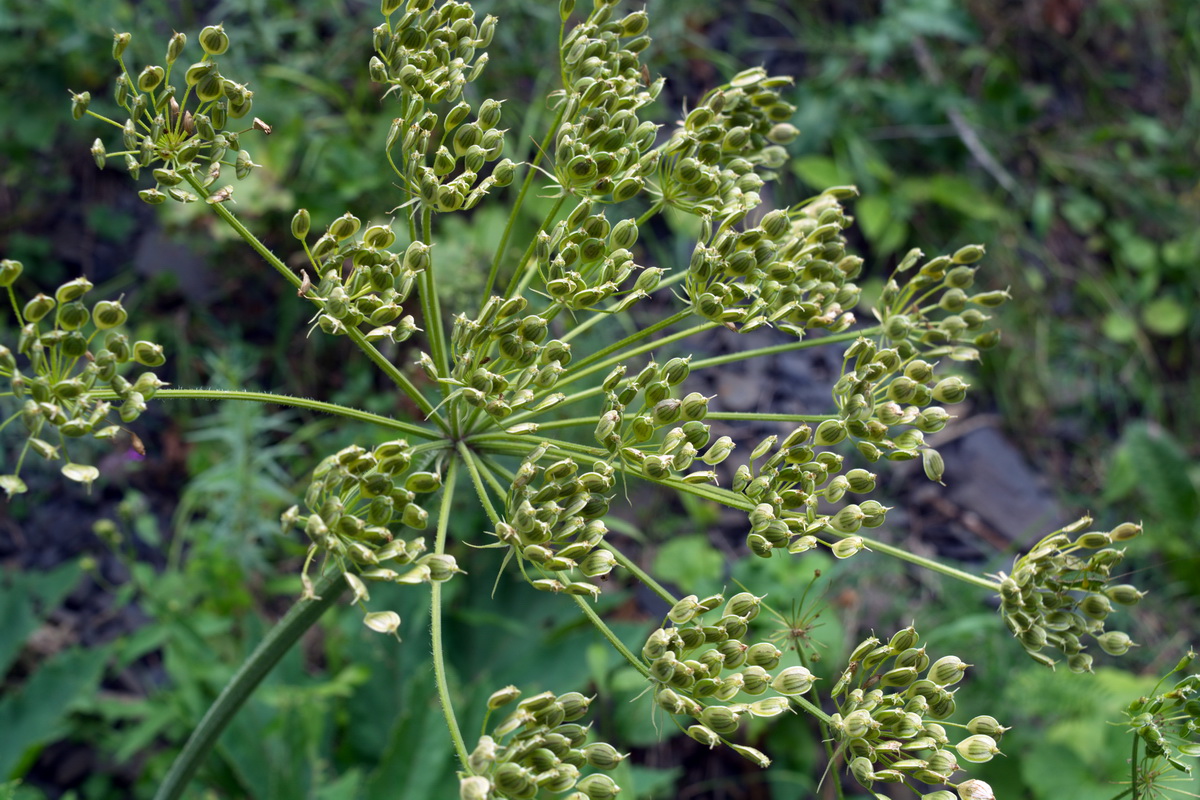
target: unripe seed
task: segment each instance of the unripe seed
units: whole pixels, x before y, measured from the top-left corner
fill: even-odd
[[[940,686],[951,685],[960,681],[969,665],[954,655],[941,658],[932,665],[927,674],[927,679]]]
[[[205,52],[210,55],[221,55],[227,51],[229,44],[229,36],[225,33],[222,25],[204,27],[198,36],[198,40]]]

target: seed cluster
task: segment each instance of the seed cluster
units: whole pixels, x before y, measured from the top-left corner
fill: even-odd
[[[610,372],[601,385],[605,393],[604,409],[593,432],[593,438],[614,457],[639,469],[646,477],[657,480],[673,476],[692,484],[716,483],[716,471],[697,467],[696,460],[707,466],[715,466],[728,457],[735,447],[727,436],[711,442],[711,426],[703,422],[708,410],[708,398],[694,391],[678,398],[679,388],[690,372],[690,358],[676,357],[661,365],[652,360],[631,378],[625,365],[619,365]]]
[[[31,451],[47,460],[67,460],[61,471],[68,478],[90,486],[99,474],[95,467],[72,462],[65,454],[68,439],[90,436],[102,440],[115,438],[122,428],[111,419],[114,408],[122,423],[133,423],[146,409],[146,402],[165,384],[152,371],[143,371],[131,382],[123,373],[131,363],[155,369],[166,362],[162,346],[146,340],[131,342],[119,329],[129,316],[119,300],[100,300],[89,307],[84,300],[94,285],[84,277],[59,285],[53,297],[39,293],[19,308],[12,286],[24,271],[21,261],[0,260],[0,284],[8,293],[21,325],[16,353],[0,343],[0,376],[7,377],[12,397],[23,402],[19,416],[29,435],[12,474],[0,475],[0,487],[10,496],[27,490],[18,474],[26,454]],[[56,433],[58,444],[45,440],[51,430]],[[23,372],[18,363],[18,355],[28,360]]]
[[[1000,752],[997,743],[1007,729],[990,716],[977,716],[963,726],[969,735],[952,746],[943,721],[955,712],[954,690],[947,688],[959,682],[969,666],[956,656],[946,656],[931,663],[915,629],[911,626],[894,634],[886,644],[872,636],[860,643],[850,654],[849,664],[830,692],[838,706],[831,725],[852,776],[869,791],[875,783],[901,783],[911,779],[934,785],[949,784],[959,768],[958,758],[970,763],[984,763]],[[958,784],[960,797],[964,786],[980,799],[992,794],[984,782],[973,780]],[[952,796],[945,790],[923,797],[940,799]]]
[[[789,122],[797,107],[785,101],[777,90],[794,84],[792,77],[770,76],[760,67],[746,70],[738,74],[727,84],[708,93],[672,133],[660,162],[658,180],[649,193],[665,204],[702,216],[720,219],[749,211],[760,204],[759,190],[788,160],[784,147],[799,134]]]
[[[652,631],[640,652],[652,679],[655,704],[673,716],[691,716],[696,722],[685,729],[690,737],[711,748],[723,743],[764,769],[771,760],[759,750],[729,740],[749,717],[770,718],[791,710],[788,698],[806,694],[817,679],[802,665],[782,667],[782,652],[771,641],[745,642],[751,621],[759,615],[762,598],[745,591],[726,600],[720,593],[702,599],[693,594],[678,601],[666,615],[669,624]],[[749,702],[735,702],[741,694],[759,696],[771,691],[769,696]]]
[[[411,295],[417,278],[429,265],[429,246],[419,241],[410,243],[401,254],[390,250],[396,240],[395,232],[387,225],[372,225],[360,231],[361,221],[349,212],[335,219],[310,248],[307,239],[312,225],[308,210],[300,209],[293,218],[291,228],[293,235],[303,243],[306,252],[319,277],[319,284],[302,284],[301,293],[320,308],[316,321],[323,332],[333,335],[343,335],[364,325],[370,326],[364,337],[369,341],[388,340],[402,343],[418,330],[412,316],[403,314],[403,304]]]
[[[568,457],[543,466],[538,463],[549,449],[546,444],[537,447],[522,461],[506,498],[505,520],[498,524],[494,535],[521,557],[521,570],[527,561],[540,577],[530,579],[531,586],[541,591],[597,597],[601,590],[594,584],[577,578],[576,571],[585,579],[606,576],[617,562],[611,552],[598,548],[608,530],[602,519],[609,509],[609,492],[613,485],[613,468],[605,461],[597,460],[590,471],[580,473],[578,463]]]
[[[466,762],[471,774],[460,778],[460,800],[482,800],[498,797],[526,800],[539,796],[541,790],[564,796],[564,800],[611,800],[622,790],[609,776],[599,772],[583,775],[584,769],[613,770],[627,757],[609,743],[600,741],[588,742],[590,727],[578,723],[587,713],[592,699],[574,691],[559,695],[543,693],[519,700],[516,708],[493,727],[491,735],[482,735]],[[512,703],[522,693],[515,687],[509,686],[492,694],[488,702],[489,714]]]
[[[371,78],[400,96],[400,115],[392,123],[385,149],[410,193],[431,211],[450,212],[472,208],[495,186],[504,187],[512,181],[515,165],[507,158],[495,164],[490,174],[480,180],[480,173],[503,154],[505,131],[497,127],[502,115],[501,103],[492,99],[483,100],[471,121],[472,105],[461,98],[464,86],[478,77],[489,59],[485,49],[493,37],[496,19],[490,15],[477,24],[474,9],[466,2],[445,2],[435,9],[433,0],[416,0],[406,3],[384,2],[382,9],[387,21],[374,30],[375,53],[369,64]],[[441,115],[430,107],[456,103]],[[399,165],[392,155],[398,147]],[[406,8],[393,20],[402,5]]]
[[[1049,647],[1065,655],[1072,672],[1091,672],[1093,657],[1086,650],[1085,637],[1091,637],[1107,654],[1121,656],[1133,645],[1128,635],[1119,631],[1105,631],[1105,620],[1115,604],[1129,606],[1136,604],[1144,594],[1129,584],[1110,585],[1111,571],[1123,561],[1124,551],[1109,546],[1136,538],[1143,529],[1136,523],[1124,523],[1108,532],[1092,531],[1072,536],[1090,525],[1091,518],[1085,517],[1043,539],[1027,553],[1017,559],[1011,576],[1000,573],[1001,612],[1006,624],[1032,658],[1051,667],[1057,662],[1041,651]],[[1092,551],[1085,559],[1083,552]]]
[[[113,56],[122,67],[115,86],[115,102],[129,114],[124,124],[106,120],[122,130],[123,150],[108,154],[101,139],[96,139],[91,150],[98,166],[103,168],[109,156],[122,157],[127,169],[136,180],[143,169],[151,169],[156,186],[139,191],[140,198],[150,204],[163,204],[168,198],[188,204],[203,196],[209,203],[227,202],[232,196],[232,185],[210,191],[221,174],[223,166],[233,166],[238,180],[247,177],[256,166],[248,150],[241,146],[240,135],[254,129],[269,135],[271,127],[255,117],[252,126],[242,130],[229,130],[229,124],[250,114],[254,93],[245,86],[222,75],[213,57],[226,53],[230,40],[221,25],[205,27],[197,37],[205,55],[185,70],[182,97],[171,79],[174,66],[186,47],[186,34],[176,32],[168,42],[164,66],[148,65],[135,77],[125,64],[124,54],[132,38],[127,32],[114,35]],[[90,113],[90,93],[72,94],[72,112],[76,119]]]
[[[1175,770],[1190,774],[1192,767],[1179,757],[1200,757],[1200,705],[1200,675],[1192,673],[1179,680],[1168,691],[1158,692],[1164,682],[1172,675],[1186,671],[1195,659],[1196,653],[1190,650],[1159,683],[1150,696],[1143,696],[1131,703],[1125,711],[1131,730],[1141,739],[1149,760],[1164,759]]]
[[[292,506],[281,516],[284,529],[301,528],[311,542],[306,568],[318,552],[332,558],[356,592],[355,600],[367,599],[363,580],[413,584],[448,580],[461,571],[452,556],[441,554],[422,555],[427,547],[423,536],[406,540],[397,536],[400,531],[422,531],[428,527],[429,514],[419,501],[442,487],[440,474],[415,468],[412,449],[404,439],[378,444],[372,451],[353,444],[324,459],[314,471],[304,502],[310,513],[302,516],[298,506]],[[410,567],[399,573],[397,567]]]
[[[651,43],[645,34],[649,19],[644,11],[633,12],[620,19],[612,19],[616,0],[597,0],[586,20],[572,28],[564,38],[559,60],[564,84],[560,108],[560,121],[554,136],[554,175],[563,193],[605,201],[624,202],[643,192],[647,178],[656,168],[661,154],[654,147],[658,125],[638,119],[638,111],[656,99],[663,85],[663,78],[650,82],[643,74],[638,55]],[[560,8],[565,23],[571,9]]]

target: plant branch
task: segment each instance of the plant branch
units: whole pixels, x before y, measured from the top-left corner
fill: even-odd
[[[690,366],[694,370],[738,362],[762,356],[782,353],[856,339],[860,337],[868,337],[882,332],[881,326],[874,326],[870,328],[851,330],[838,334],[802,339],[778,345],[749,350],[738,351],[730,354],[693,361]]]
[[[615,634],[591,607],[584,598],[577,595],[570,595],[588,619],[619,653],[646,678],[650,678],[649,668],[636,656],[630,650]]]
[[[431,591],[431,632],[432,654],[437,692],[454,747],[463,767],[467,766],[468,752],[453,708],[446,676],[442,623],[442,582],[433,581]],[[456,479],[458,460],[452,459],[449,464],[438,519],[434,549],[434,554],[444,555]]]
[[[904,549],[856,534],[848,534],[826,527],[823,532],[843,538],[847,538],[852,535],[861,539],[868,550],[885,554],[983,589],[999,593],[1000,584],[931,559],[914,554]]]
[[[431,441],[441,439],[434,432],[413,424],[334,403],[325,402],[302,397],[266,392],[206,389],[159,389],[153,398],[215,400],[234,400],[273,404],[301,408],[365,422]],[[100,399],[117,399],[116,393],[109,390],[96,390],[91,395]]]
[[[612,553],[619,564],[626,569],[664,601],[669,605],[674,606],[677,600],[670,592],[636,564],[629,556],[606,540],[601,540],[600,546]]]

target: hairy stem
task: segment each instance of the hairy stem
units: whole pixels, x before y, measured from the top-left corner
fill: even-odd
[[[266,636],[225,687],[194,730],[154,796],[154,800],[174,800],[181,797],[194,774],[233,717],[265,677],[296,642],[339,598],[347,586],[343,575],[339,572],[323,576],[315,585],[315,598],[299,600]]]
[[[233,390],[198,389],[159,389],[153,398],[215,400],[237,400],[301,408],[365,422],[428,440],[440,441],[440,437],[434,432],[413,424],[334,403],[325,402],[302,397],[274,393]],[[108,390],[97,390],[92,393],[97,399],[117,399],[116,393]]]
[[[931,559],[916,555],[904,549],[856,534],[845,534],[826,527],[823,532],[843,538],[853,535],[860,537],[868,550],[888,555],[898,559],[947,576],[971,585],[994,592],[999,592],[1000,586],[999,582],[989,580]]]
[[[463,767],[467,766],[468,752],[452,704],[446,674],[442,622],[442,583],[434,580],[431,590],[431,632],[432,654],[437,692],[455,750]],[[438,519],[434,549],[435,554],[444,554],[455,486],[458,460],[452,459],[449,464]]]
[[[838,334],[802,339],[778,345],[749,350],[744,350],[724,355],[693,361],[690,366],[694,370],[749,360],[760,356],[776,354],[834,343],[854,340],[860,337],[869,337],[877,334],[882,330],[880,325],[871,328],[851,330]]]

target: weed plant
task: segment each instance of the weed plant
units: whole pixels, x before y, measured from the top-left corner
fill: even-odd
[[[199,61],[181,32],[170,38],[163,61],[136,68],[129,33],[114,36],[116,117],[95,109],[87,93],[71,94],[73,115],[114,129],[91,146],[98,167],[116,163],[148,185],[137,193],[146,203],[204,206],[250,246],[287,286],[278,303],[306,303],[313,313],[307,335],[346,336],[423,416],[419,422],[315,399],[241,389],[171,389],[153,372],[167,361],[161,345],[123,333],[129,316],[119,299],[92,301],[87,279],[68,280],[50,295],[28,292],[21,262],[0,261],[0,277],[20,328],[16,347],[0,347],[0,365],[14,409],[4,422],[28,434],[1,486],[11,495],[26,490],[20,473],[29,454],[64,462],[63,475],[90,487],[100,470],[77,459],[79,438],[113,439],[156,401],[211,399],[285,405],[374,425],[381,435],[327,455],[281,523],[306,542],[301,597],[222,690],[161,783],[157,798],[178,798],[233,716],[306,629],[347,592],[370,630],[398,638],[402,616],[376,599],[398,587],[428,594],[433,682],[456,761],[458,792],[463,799],[558,797],[599,800],[621,792],[610,773],[627,757],[586,724],[593,699],[579,692],[493,687],[479,732],[466,732],[447,674],[443,605],[447,584],[492,580],[449,552],[450,536],[475,548],[496,549],[529,587],[575,610],[635,672],[662,719],[705,747],[727,749],[765,770],[771,763],[769,734],[761,748],[745,743],[750,721],[800,713],[816,719],[829,765],[878,797],[892,783],[930,800],[990,800],[994,791],[970,769],[997,756],[1006,727],[984,707],[957,723],[955,694],[972,653],[927,653],[915,625],[859,642],[823,686],[805,646],[811,612],[772,607],[756,590],[675,595],[612,541],[609,510],[640,483],[744,512],[747,550],[765,560],[890,557],[960,582],[962,591],[999,597],[1000,619],[1035,663],[1090,673],[1094,646],[1117,657],[1134,645],[1126,633],[1105,628],[1114,606],[1135,604],[1143,593],[1114,577],[1137,523],[1098,532],[1086,517],[1046,536],[1006,572],[980,576],[871,537],[890,510],[874,498],[876,463],[919,460],[929,480],[941,481],[945,465],[925,437],[943,429],[970,388],[961,369],[999,341],[988,312],[1009,299],[1008,291],[976,287],[979,244],[928,258],[915,248],[902,258],[864,324],[856,315],[862,259],[846,251],[854,186],[835,186],[794,205],[768,210],[764,201],[796,135],[788,79],[749,68],[697,100],[666,130],[646,118],[664,84],[641,66],[651,23],[645,11],[617,12],[615,0],[559,4],[558,86],[546,98],[553,119],[528,163],[514,162],[503,100],[474,95],[498,21],[457,0],[384,0],[368,70],[394,112],[383,155],[401,194],[396,208],[317,222],[302,208],[291,221],[300,268],[274,253],[238,218],[236,183],[257,169],[252,150],[273,128],[253,114],[254,90],[220,72],[231,39],[220,25],[199,31]],[[710,412],[711,397],[686,389],[689,375],[737,361],[812,347],[841,347],[843,365],[828,407],[806,414]],[[1164,769],[1188,770],[1200,706],[1188,656],[1152,692],[1129,705],[1131,797],[1147,793]],[[470,214],[499,197],[508,214],[476,298],[451,317],[441,298],[462,295],[448,285],[435,222]],[[670,608],[657,627],[636,643],[622,638],[598,601],[615,569],[642,583]],[[642,266],[640,242],[655,215],[694,217],[697,241],[686,263]],[[762,329],[778,332],[779,344],[715,358],[688,354],[687,340],[716,329],[736,335]],[[750,443],[711,434],[712,423],[786,422],[791,432]],[[514,242],[515,221],[533,192],[552,200],[533,238]],[[476,500],[488,524],[456,511],[464,496]],[[245,453],[245,462],[274,464],[281,452]],[[784,629],[764,631],[759,618],[776,618]],[[238,490],[215,475],[212,491]]]

